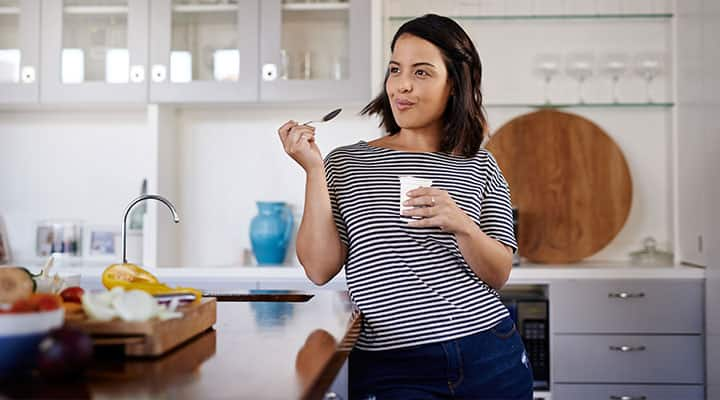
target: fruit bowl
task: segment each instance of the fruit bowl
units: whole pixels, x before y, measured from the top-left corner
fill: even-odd
[[[60,308],[55,310],[20,313],[0,313],[0,355],[0,376],[4,376],[16,371],[32,366],[37,355],[39,343],[51,329],[62,326],[64,319],[64,309]]]

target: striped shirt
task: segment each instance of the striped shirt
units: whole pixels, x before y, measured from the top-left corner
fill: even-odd
[[[432,187],[447,191],[458,206],[489,236],[516,250],[509,189],[496,161],[487,150],[481,149],[474,157],[468,158],[440,152],[409,152],[373,146],[361,141],[355,144],[335,148],[325,158],[325,170],[334,218],[342,242],[348,246],[345,273],[350,299],[365,316],[356,347],[362,350],[386,350],[444,341],[469,335],[489,329],[509,314],[496,291],[480,279],[464,260],[454,234],[442,231],[439,227],[422,228],[407,226],[407,217],[400,216],[400,175],[432,179]]]

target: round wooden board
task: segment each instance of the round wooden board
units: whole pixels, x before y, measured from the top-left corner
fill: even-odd
[[[566,263],[575,262],[594,254],[606,246],[620,231],[628,217],[632,201],[632,181],[627,163],[617,144],[596,124],[580,116],[554,110],[541,110],[515,118],[504,125],[491,137],[486,147],[495,157],[510,187],[513,205],[519,209],[519,254],[531,261],[539,263]]]

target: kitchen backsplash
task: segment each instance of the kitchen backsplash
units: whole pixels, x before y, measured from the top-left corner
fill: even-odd
[[[0,208],[6,221],[10,245],[16,260],[34,257],[34,229],[38,221],[49,218],[81,219],[92,225],[119,225],[125,205],[138,194],[144,171],[148,170],[146,109],[132,111],[60,112],[35,111],[19,112],[0,112]],[[179,265],[210,266],[242,264],[243,250],[250,247],[248,230],[251,218],[257,213],[256,200],[286,201],[293,206],[298,224],[304,201],[304,174],[298,165],[285,154],[276,133],[277,126],[289,119],[306,121],[323,115],[329,107],[267,106],[207,107],[176,110],[178,195],[173,200],[183,221],[171,228],[179,230],[174,247]],[[626,155],[633,179],[634,195],[630,216],[622,231],[608,247],[591,258],[598,260],[627,260],[629,252],[639,249],[645,236],[655,236],[661,249],[671,248],[672,203],[671,188],[671,110],[637,108],[625,110],[571,110],[593,120],[609,133]],[[344,111],[335,121],[318,127],[317,140],[323,155],[338,146],[381,136],[376,119],[357,116],[362,105],[342,105]],[[524,110],[520,109],[488,108],[492,131]],[[292,241],[287,263],[296,264]]]

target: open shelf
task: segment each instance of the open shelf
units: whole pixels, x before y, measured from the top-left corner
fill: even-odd
[[[63,9],[63,13],[71,15],[109,15],[128,14],[128,6],[65,6]]]
[[[644,103],[639,103],[516,103],[491,103],[485,104],[485,107],[490,108],[670,108],[674,106],[674,103],[669,102],[653,103]]]
[[[326,3],[287,3],[282,5],[282,9],[285,11],[328,11],[349,10],[349,2],[328,2]]]
[[[506,15],[465,15],[451,16],[451,18],[458,20],[467,20],[471,21],[476,20],[624,20],[629,19],[668,20],[673,17],[673,13],[634,13],[632,14],[528,14]],[[392,16],[388,18],[392,21],[405,21],[416,17],[414,16]]]
[[[64,14],[99,15],[128,14],[128,6],[99,6],[68,6],[64,7]],[[188,4],[184,5],[173,5],[172,10],[179,13],[205,13],[230,12],[238,10],[238,4]],[[282,9],[288,11],[332,11],[349,10],[349,2],[328,2],[326,3],[291,3],[283,4]],[[5,14],[19,14],[19,7],[0,7],[0,15]]]
[[[237,12],[238,8],[238,4],[218,4],[214,5],[210,4],[189,4],[187,5],[173,5],[172,10],[173,12],[184,13],[203,13],[226,12]]]

